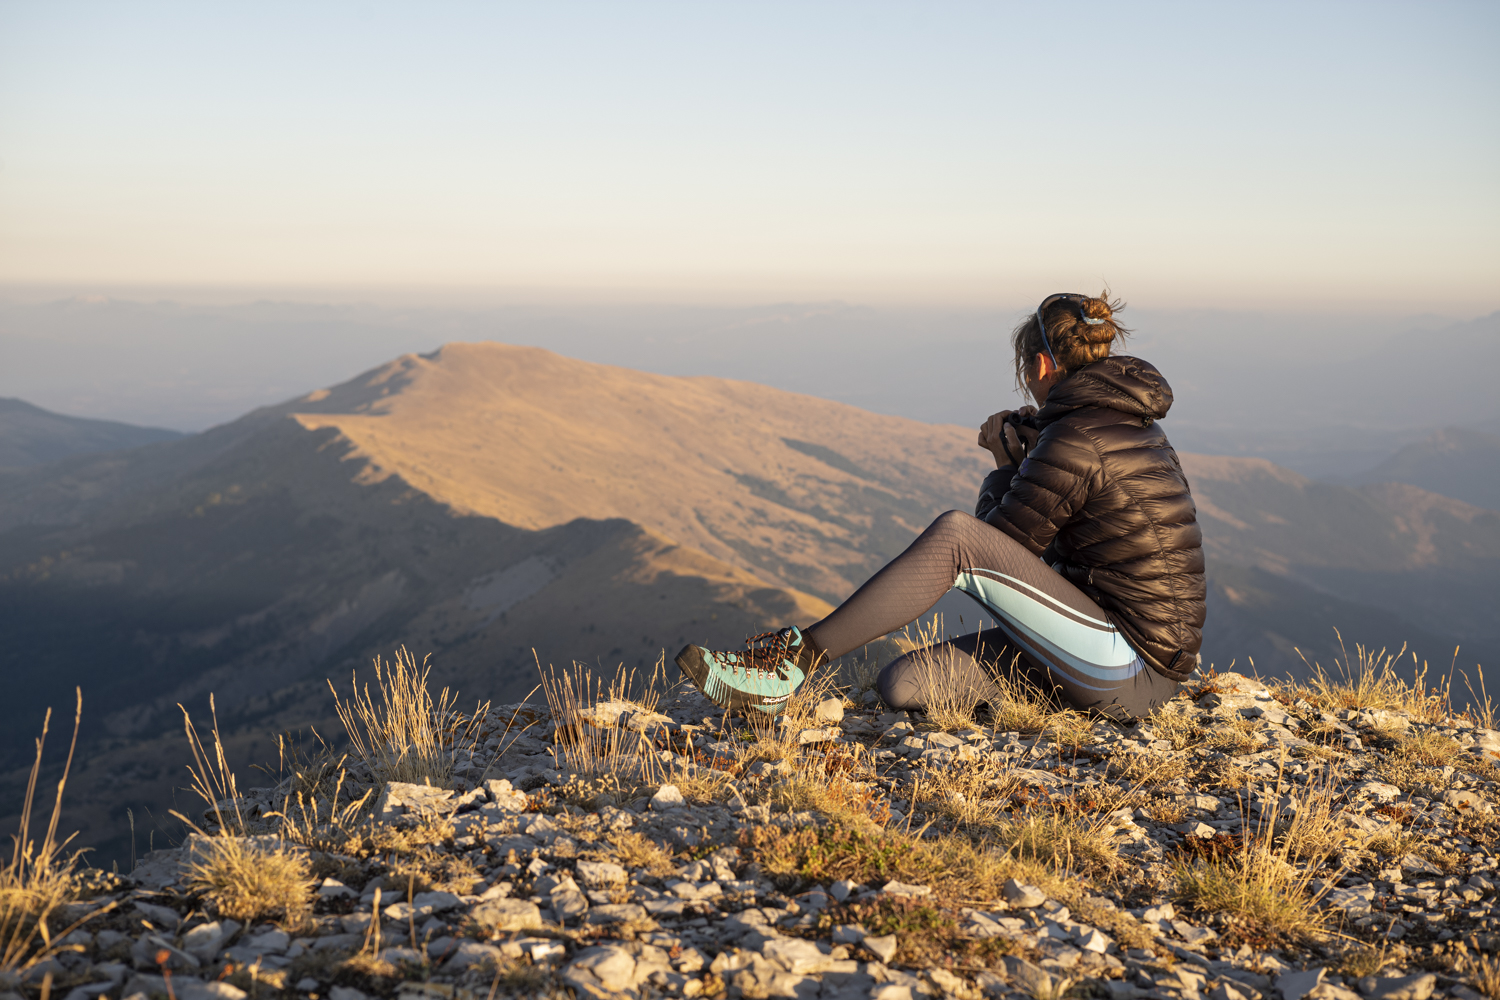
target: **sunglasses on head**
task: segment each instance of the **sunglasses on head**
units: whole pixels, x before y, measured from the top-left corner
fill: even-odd
[[[1050,345],[1050,341],[1043,317],[1043,313],[1051,304],[1061,301],[1067,301],[1076,307],[1080,319],[1087,325],[1101,325],[1107,320],[1090,318],[1083,309],[1090,297],[1074,293],[1058,293],[1049,296],[1039,305],[1035,313],[1046,351],[1055,369],[1061,370]]]

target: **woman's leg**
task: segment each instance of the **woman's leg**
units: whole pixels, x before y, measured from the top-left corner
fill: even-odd
[[[877,678],[876,689],[885,705],[898,710],[921,709],[940,702],[970,702],[975,704],[994,701],[1002,695],[994,679],[998,674],[995,668],[1009,649],[1007,636],[999,630],[987,630],[912,651],[889,663]],[[990,643],[999,643],[999,649],[991,648]]]
[[[1005,533],[967,514],[952,510],[940,516],[908,549],[889,563],[829,616],[804,631],[813,646],[834,658],[910,623],[931,608],[947,590],[956,587],[975,599],[994,615],[1010,646],[1021,653],[1029,672],[1048,681],[1042,690],[1057,689],[1074,707],[1133,717],[1145,715],[1176,691],[1177,685],[1150,669],[1092,600]],[[982,662],[959,646],[948,654],[951,663]]]
[[[973,633],[911,652],[887,664],[877,679],[876,689],[885,705],[898,710],[922,710],[935,704],[969,701],[976,704],[998,700],[1002,695],[997,678],[1039,695],[1052,698],[1081,710],[1093,710],[1124,721],[1144,717],[1177,692],[1178,685],[1148,668],[1107,693],[1078,685],[1066,672],[1048,670],[1024,652],[1018,650],[1004,628],[996,628]]]

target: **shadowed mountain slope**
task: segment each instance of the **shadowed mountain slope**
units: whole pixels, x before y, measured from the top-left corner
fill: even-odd
[[[120,422],[73,417],[51,412],[19,399],[0,397],[0,468],[20,468],[49,463],[76,455],[115,451],[180,438],[180,432],[159,428],[142,427]]]

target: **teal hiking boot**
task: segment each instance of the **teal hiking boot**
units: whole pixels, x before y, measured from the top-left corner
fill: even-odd
[[[770,715],[782,713],[789,697],[824,658],[815,651],[796,626],[791,627],[750,637],[743,651],[716,651],[693,645],[686,646],[675,658],[676,663],[707,697],[721,707],[731,711],[753,708]]]

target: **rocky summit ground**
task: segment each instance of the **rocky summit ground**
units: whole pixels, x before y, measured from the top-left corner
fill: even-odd
[[[95,873],[91,898],[72,904],[74,914],[116,903],[66,939],[77,947],[33,968],[15,989],[37,998],[42,980],[68,1000],[404,997],[408,1000],[511,996],[896,998],[1086,996],[1164,1000],[1412,1000],[1496,996],[1500,822],[1495,813],[1500,735],[1407,690],[1403,700],[1377,684],[1296,688],[1228,673],[1197,679],[1151,719],[1131,727],[1057,711],[1019,697],[978,712],[962,705],[920,716],[888,711],[858,686],[808,692],[777,725],[727,718],[694,691],[678,689],[657,703],[608,702],[553,715],[512,705],[466,721],[470,738],[446,788],[377,780],[369,764],[305,761],[276,786],[240,795],[241,837],[194,836],[179,848],[153,852],[127,877]],[[254,919],[202,866],[226,840],[263,859],[292,858],[315,895]]]

